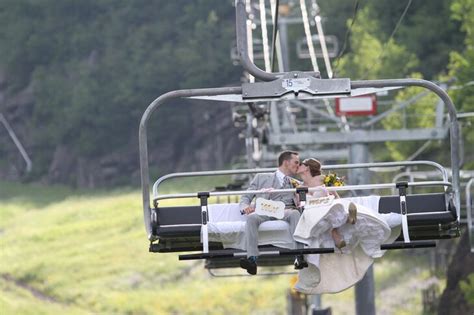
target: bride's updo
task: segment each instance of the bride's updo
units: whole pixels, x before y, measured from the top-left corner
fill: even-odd
[[[313,176],[313,177],[321,175],[321,164],[318,160],[313,158],[311,158],[303,160],[302,164],[308,166],[310,171],[311,176]]]

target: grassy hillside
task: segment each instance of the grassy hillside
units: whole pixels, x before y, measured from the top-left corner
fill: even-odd
[[[202,262],[178,262],[176,254],[152,254],[147,251],[148,245],[143,227],[139,192],[125,190],[109,192],[79,192],[60,187],[45,188],[40,186],[0,183],[0,314],[243,314],[286,314],[286,296],[292,276],[213,278],[204,270]],[[404,272],[403,265],[397,260],[385,258],[375,264],[378,309],[389,308],[387,314],[399,314],[404,310],[421,314],[421,292],[409,295],[403,294],[407,289],[420,291],[420,279],[428,278],[428,273],[417,267],[415,262],[405,266],[409,272]],[[332,307],[335,314],[354,314],[353,289],[340,294],[323,296],[323,305]],[[395,303],[386,296],[399,296],[401,303]]]

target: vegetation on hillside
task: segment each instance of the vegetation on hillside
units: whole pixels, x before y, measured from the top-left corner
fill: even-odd
[[[139,192],[121,190],[112,192],[71,191],[67,188],[47,188],[36,185],[16,185],[0,182],[0,199],[2,206],[0,225],[0,310],[5,314],[164,314],[287,314],[287,298],[291,276],[218,278],[210,277],[203,267],[203,262],[179,262],[176,254],[163,254],[149,253],[139,202],[140,196]],[[421,314],[420,302],[421,292],[429,275],[419,267],[427,266],[425,259],[411,259],[408,265],[405,260],[393,260],[393,253],[389,253],[387,257],[376,261],[375,270],[377,307],[386,310],[386,314],[398,314],[402,311]],[[338,314],[354,314],[353,289],[339,294],[323,296],[323,304]],[[403,297],[404,304],[393,304],[385,298],[387,294]],[[406,295],[407,286],[417,285],[418,294]],[[246,274],[238,269],[232,273]]]
[[[145,107],[159,95],[170,90],[239,84],[242,67],[234,67],[229,58],[230,45],[234,39],[234,9],[231,1],[158,1],[142,0],[130,2],[102,1],[20,1],[8,0],[0,2],[0,93],[4,101],[0,103],[1,110],[16,129],[33,159],[34,168],[28,179],[44,178],[51,183],[64,183],[82,186],[126,184],[132,180],[138,184],[137,130],[140,117]],[[353,79],[400,78],[414,75],[433,80],[446,79],[448,74],[457,78],[457,85],[464,86],[472,77],[472,1],[464,0],[413,2],[399,25],[399,19],[408,3],[370,0],[361,2],[355,9],[352,3],[339,0],[319,3],[326,33],[336,35],[344,51],[333,62],[338,76],[348,76]],[[208,165],[218,158],[210,154],[216,146],[208,141],[209,135],[199,134],[203,127],[194,122],[215,112],[215,107],[186,106],[186,102],[175,102],[160,109],[153,121],[149,138],[152,156],[158,156],[158,152],[172,152],[173,157],[154,158],[159,166],[157,173],[169,172],[194,163]],[[0,139],[0,169],[12,163],[22,166],[16,149],[7,137]],[[456,91],[455,100],[460,110],[471,111],[472,86]],[[228,154],[226,164],[244,148],[237,139],[233,146],[223,148],[221,154]],[[292,48],[303,33],[301,26],[291,26],[289,44]],[[294,60],[291,65],[292,70],[306,70],[310,68],[308,60]],[[192,134],[197,138],[187,151],[181,144]],[[100,173],[103,179],[94,181]],[[473,140],[470,132],[465,138]]]

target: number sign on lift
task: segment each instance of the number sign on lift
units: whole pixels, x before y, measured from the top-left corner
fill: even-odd
[[[307,89],[310,87],[310,79],[308,78],[302,78],[300,79],[286,79],[282,80],[282,87],[287,90],[291,90],[296,92]]]

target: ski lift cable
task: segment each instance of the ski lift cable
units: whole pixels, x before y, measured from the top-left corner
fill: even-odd
[[[346,32],[343,45],[341,50],[336,58],[336,60],[334,64],[334,73],[338,74],[337,73],[337,70],[341,56],[342,56],[346,49],[349,36],[356,21],[359,8],[359,0],[355,0],[354,3],[353,9],[353,13],[350,26],[349,27]]]
[[[303,24],[309,51],[310,58],[314,71],[318,73],[319,69],[313,43],[312,41],[312,37],[310,27],[306,5],[306,0],[300,0],[300,4],[302,15]]]
[[[369,68],[366,72],[363,78],[367,78],[369,72],[376,64],[380,63],[381,60],[384,55],[386,48],[394,36],[402,22],[410,6],[411,6],[412,0],[408,0],[408,2],[405,8],[395,26],[388,39],[385,43],[382,48],[382,50],[374,62],[372,62]]]
[[[269,49],[268,38],[268,34],[266,18],[265,1],[266,0],[259,0],[259,6],[261,25],[261,30],[264,60],[265,68],[266,72],[270,72],[271,71],[270,58]]]

